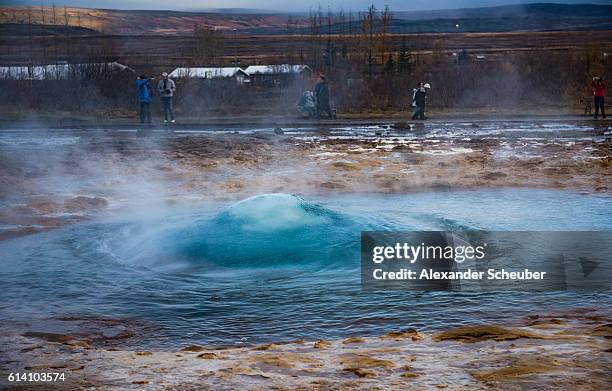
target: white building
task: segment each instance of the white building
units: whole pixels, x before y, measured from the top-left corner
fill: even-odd
[[[313,72],[309,66],[303,65],[279,64],[277,65],[253,65],[246,68],[245,71],[250,77],[254,84],[263,85],[287,85],[295,81],[300,79],[304,80],[309,78]]]
[[[228,78],[235,79],[238,84],[242,84],[249,81],[249,75],[242,68],[236,67],[222,67],[218,68],[206,67],[190,67],[192,68],[180,67],[182,68],[177,68],[168,75],[172,78],[189,78],[212,79],[223,79]]]
[[[115,62],[107,63],[92,63],[70,64],[65,63],[38,66],[8,66],[0,67],[0,79],[9,80],[57,80],[68,79],[72,76],[87,73],[121,72],[126,70],[133,73],[135,71],[128,66]]]
[[[306,65],[300,65],[282,64],[277,65],[253,65],[246,68],[246,73],[252,76],[255,75],[268,75],[291,74],[295,74],[310,73],[313,71]]]

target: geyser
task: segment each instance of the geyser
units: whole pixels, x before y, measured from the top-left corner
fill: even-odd
[[[357,266],[358,252],[350,256],[347,251],[355,252],[355,244],[359,239],[359,231],[353,222],[339,214],[310,203],[294,195],[282,194],[266,194],[252,197],[233,204],[209,220],[189,227],[178,233],[176,242],[180,243],[178,254],[191,260],[201,260],[225,267],[257,267],[283,264],[288,266],[292,265],[315,264],[323,266],[334,264],[342,260],[354,258]]]

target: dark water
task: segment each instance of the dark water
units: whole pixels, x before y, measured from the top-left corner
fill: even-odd
[[[304,200],[290,195],[262,195],[235,204],[209,203],[203,205],[157,210],[83,224],[0,243],[0,285],[2,292],[0,303],[0,321],[43,320],[54,316],[85,315],[140,319],[157,327],[143,336],[142,344],[154,347],[170,347],[187,343],[224,344],[254,343],[297,339],[336,338],[352,335],[376,335],[386,330],[410,327],[430,331],[451,326],[485,321],[504,322],[529,314],[578,307],[611,307],[612,294],[579,292],[522,293],[408,292],[363,292],[360,287],[359,264],[359,239],[361,230],[447,230],[460,229],[515,230],[612,230],[612,199],[561,191],[522,189],[421,193],[399,196],[352,195]]]

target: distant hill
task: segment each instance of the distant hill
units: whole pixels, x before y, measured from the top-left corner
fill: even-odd
[[[612,30],[612,5],[537,3],[533,4],[445,10],[399,12],[393,12],[393,18],[388,30],[393,33],[416,33],[420,32],[435,33],[470,32],[497,32],[532,31],[589,30]],[[356,21],[352,23],[334,24],[322,27],[324,32],[338,33],[349,31],[360,31],[360,22]],[[298,31],[305,34],[309,28],[302,28]]]
[[[195,26],[207,26],[227,31],[255,29],[270,30],[274,31],[285,27],[287,22],[287,15],[258,13],[248,14],[239,13],[163,11],[153,10],[117,10],[95,9],[68,7],[55,7],[55,15],[52,7],[0,7],[0,24],[28,24],[29,20],[33,24],[50,24],[54,19],[57,25],[67,25],[82,27],[107,34],[122,35],[192,35]]]
[[[193,9],[187,9],[183,11],[187,12],[208,13],[236,14],[240,14],[244,15],[251,14],[264,14],[273,15],[288,14],[285,12],[262,9],[240,8],[205,8],[199,9],[195,8]]]
[[[467,18],[495,18],[518,17],[542,17],[546,18],[559,16],[564,17],[612,17],[612,5],[584,4],[533,3],[529,4],[488,7],[455,9],[424,11],[406,11],[394,12],[394,16],[399,19],[408,20],[413,20]]]
[[[218,9],[195,12],[132,10],[112,10],[56,7],[54,13],[51,7],[0,7],[0,33],[4,36],[29,35],[29,28],[17,27],[32,22],[34,35],[70,34],[153,35],[192,35],[195,26],[207,26],[230,32],[235,30],[239,34],[257,34],[266,35],[287,34],[287,20],[292,17],[292,33],[306,34],[310,32],[307,14],[272,13],[247,9]],[[612,5],[537,3],[533,4],[431,11],[394,12],[390,28],[391,33],[438,32],[493,32],[526,31],[591,30],[612,29]],[[360,30],[361,24],[357,21],[329,25],[323,21],[322,33],[356,32]],[[51,28],[54,19],[57,26]]]

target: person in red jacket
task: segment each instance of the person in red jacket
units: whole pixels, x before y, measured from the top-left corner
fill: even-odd
[[[592,86],[594,98],[595,110],[594,118],[597,119],[599,111],[601,108],[602,117],[606,120],[605,107],[604,109],[605,104],[604,100],[606,93],[606,84],[602,78],[598,76],[594,76],[592,80]]]

